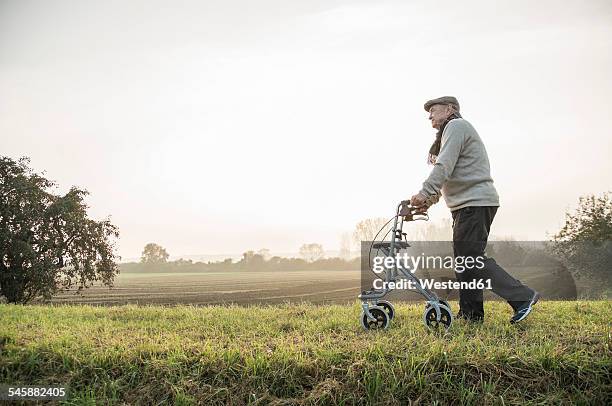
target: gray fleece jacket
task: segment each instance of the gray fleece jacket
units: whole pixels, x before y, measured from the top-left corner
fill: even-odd
[[[484,144],[473,126],[466,120],[462,118],[450,120],[444,129],[441,139],[441,147],[435,164],[420,193],[432,201],[436,202],[441,194],[444,198],[448,207],[453,211],[469,206],[499,206],[499,198],[491,177],[488,156]]]

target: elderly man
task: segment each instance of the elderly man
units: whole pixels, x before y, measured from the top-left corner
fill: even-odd
[[[491,224],[499,205],[499,198],[491,177],[488,157],[484,144],[473,126],[466,120],[461,117],[459,103],[455,97],[445,96],[425,102],[424,108],[428,113],[433,127],[438,130],[435,140],[429,151],[428,162],[434,166],[421,190],[411,198],[412,206],[427,207],[443,196],[453,217],[453,247],[455,257],[473,258],[471,264],[481,264],[456,273],[458,280],[464,282],[482,279],[490,279],[493,292],[507,300],[514,310],[514,314],[510,322],[515,323],[525,319],[538,299],[540,294],[511,276],[492,259],[485,256],[485,251]],[[483,289],[461,289],[460,294],[458,318],[480,322],[484,320]],[[481,261],[476,261],[476,257],[481,257]]]

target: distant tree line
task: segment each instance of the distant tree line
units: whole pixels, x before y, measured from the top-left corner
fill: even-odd
[[[166,249],[155,243],[148,243],[142,253],[140,262],[124,263],[120,265],[121,270],[127,272],[183,272],[251,270],[255,271],[300,270],[358,270],[360,265],[360,258],[346,259],[338,257],[326,258],[323,248],[320,244],[315,243],[303,244],[299,250],[301,258],[289,258],[277,256],[271,256],[269,250],[264,248],[256,252],[252,250],[244,252],[239,260],[229,258],[219,261],[195,262],[190,259],[181,259],[169,261],[169,255]]]

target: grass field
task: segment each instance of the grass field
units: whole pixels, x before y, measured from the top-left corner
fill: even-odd
[[[68,386],[70,395],[69,404],[322,404],[559,404],[567,403],[609,404],[612,397],[611,302],[563,302],[541,301],[523,325],[509,325],[510,308],[501,302],[486,303],[487,319],[483,325],[475,326],[456,322],[447,334],[428,332],[421,323],[422,304],[401,304],[389,330],[380,332],[363,332],[358,321],[359,305],[321,305],[303,304],[193,307],[129,306],[102,307],[82,306],[26,306],[0,305],[0,382],[15,384],[51,384]]]

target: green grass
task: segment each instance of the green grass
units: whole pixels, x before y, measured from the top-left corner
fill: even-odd
[[[500,302],[486,303],[487,319],[480,327],[456,322],[447,334],[426,331],[421,321],[422,305],[398,305],[398,314],[388,331],[364,332],[359,325],[360,306],[317,306],[305,304],[272,306],[154,307],[24,306],[0,305],[0,382],[15,384],[50,384],[67,386],[71,392],[68,404],[255,404],[445,404],[561,404],[565,403],[606,404],[612,399],[611,302],[539,302],[524,324],[513,326],[508,323],[511,308]]]

